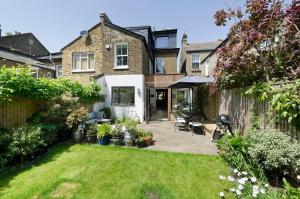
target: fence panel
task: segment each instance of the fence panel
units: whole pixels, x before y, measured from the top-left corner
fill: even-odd
[[[259,118],[259,124],[260,128],[275,128],[280,130],[300,140],[300,132],[297,132],[295,128],[294,128],[285,120],[279,121],[279,124],[274,124],[271,120],[270,116],[266,115],[270,113],[270,109],[267,103],[261,102],[255,96],[243,95],[248,88],[236,88],[232,89],[224,89],[218,91],[218,114],[226,114],[230,116],[236,126],[236,131],[242,134],[246,134],[251,128],[253,113],[255,112]]]
[[[40,108],[39,104],[35,101],[29,99],[21,98],[16,98],[12,100],[14,101],[5,102],[0,104],[0,127],[5,127],[7,128],[19,125],[25,124],[26,120],[31,117],[33,113],[37,112]]]

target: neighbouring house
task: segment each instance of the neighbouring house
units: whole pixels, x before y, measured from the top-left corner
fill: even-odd
[[[215,66],[216,68],[217,57],[216,50],[221,47],[227,40],[220,40],[211,42],[195,43],[188,43],[187,34],[184,33],[181,42],[181,46],[179,62],[179,69],[181,73],[185,73],[187,76],[191,76],[212,77]],[[214,85],[204,84],[193,91],[192,93],[191,89],[180,89],[179,91],[183,93],[189,104],[191,104],[194,100],[194,106],[198,103],[198,108],[205,118],[212,121],[216,119],[217,113],[217,98]]]
[[[56,63],[52,61],[48,59],[39,59],[42,57],[46,57],[50,55],[49,51],[45,47],[32,33],[26,33],[22,34],[17,32],[15,35],[5,36],[1,36],[1,27],[0,30],[0,67],[6,65],[7,67],[21,65],[25,65],[29,67],[33,70],[33,76],[38,77],[56,78],[56,72],[55,67],[57,63],[61,63],[61,58],[56,60],[55,59]]]
[[[151,26],[121,27],[112,23],[105,13],[101,13],[99,23],[92,27],[87,31],[81,31],[80,36],[62,48],[62,77],[76,80],[82,83],[88,83],[94,79],[102,88],[102,94],[105,95],[105,102],[99,102],[94,105],[94,110],[96,111],[104,107],[111,107],[113,116],[117,118],[124,117],[129,117],[138,119],[141,121],[150,119],[157,115],[157,110],[163,110],[159,117],[167,117],[171,110],[172,93],[168,86],[185,75],[177,72],[177,60],[179,49],[177,46],[177,29],[169,29],[157,31],[152,31]]]

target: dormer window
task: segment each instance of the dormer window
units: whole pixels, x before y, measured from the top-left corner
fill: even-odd
[[[119,43],[115,45],[115,69],[127,69],[128,67],[128,44],[126,43]]]
[[[156,48],[165,48],[169,47],[169,38],[166,36],[162,36],[164,37],[157,37],[156,40]]]
[[[196,54],[192,54],[192,69],[199,69],[200,67],[200,54],[198,53]]]

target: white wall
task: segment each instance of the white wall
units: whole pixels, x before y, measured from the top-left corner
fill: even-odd
[[[105,75],[97,80],[97,82],[101,87],[101,93],[105,94],[106,96],[105,103],[96,103],[94,106],[94,111],[97,111],[105,106],[107,107],[111,107],[112,109],[112,115],[117,118],[127,117],[140,119],[141,123],[144,119],[144,97],[145,93],[144,88],[145,88],[144,83],[144,76],[142,75]],[[130,86],[134,86],[135,88],[135,105],[133,106],[128,107],[118,106],[113,106],[111,105],[111,101],[112,87],[117,87],[117,86],[121,87]],[[138,88],[140,91],[140,93],[138,93]]]

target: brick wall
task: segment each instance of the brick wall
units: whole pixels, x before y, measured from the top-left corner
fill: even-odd
[[[177,53],[175,52],[156,52],[155,55],[156,58],[160,58],[160,57],[164,58],[164,65],[165,73],[168,74],[172,74],[177,73]]]
[[[143,41],[131,35],[127,34],[104,23],[101,23],[93,28],[89,33],[89,42],[87,43],[85,38],[80,38],[71,44],[62,51],[62,75],[66,78],[76,80],[82,83],[89,83],[92,76],[96,76],[101,74],[112,75],[139,74],[148,74],[149,64],[149,57]],[[95,72],[72,72],[73,56],[72,58],[72,54],[78,52],[93,52],[95,59]],[[128,69],[114,69],[115,61],[115,44],[120,43],[126,42],[128,45]],[[106,48],[106,45],[110,45],[109,49]]]

